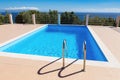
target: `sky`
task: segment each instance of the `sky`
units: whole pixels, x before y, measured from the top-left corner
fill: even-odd
[[[0,10],[17,10],[26,9],[44,11],[49,11],[49,9],[54,10],[58,10],[59,12],[63,11],[67,11],[82,12],[120,12],[120,0],[0,0]]]

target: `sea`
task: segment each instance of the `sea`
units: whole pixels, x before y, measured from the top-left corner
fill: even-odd
[[[98,13],[92,12],[74,12],[76,16],[77,15],[78,16],[80,20],[84,20],[86,15],[89,15],[89,17],[95,17],[96,16],[104,18],[112,18],[116,19],[118,15],[119,17],[120,15],[120,13],[106,13],[102,12],[104,13],[100,12],[96,12]],[[11,11],[6,13],[6,11],[0,11],[0,14],[5,15],[8,13],[12,14],[13,16],[13,21],[15,24],[15,19],[17,15],[21,12],[23,11]],[[59,12],[60,14],[64,12]]]

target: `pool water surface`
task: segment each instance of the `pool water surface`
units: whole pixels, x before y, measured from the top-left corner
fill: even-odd
[[[70,25],[48,25],[31,33],[23,37],[8,44],[1,47],[0,50],[2,52],[9,52],[18,54],[22,54],[37,55],[44,56],[61,57],[62,55],[62,48],[63,40],[66,40],[66,48],[67,46],[65,53],[65,57],[68,58],[79,59],[83,59],[83,42],[86,41],[87,56],[87,60],[105,61],[107,61],[107,60],[103,53],[97,44],[95,40],[86,26]]]

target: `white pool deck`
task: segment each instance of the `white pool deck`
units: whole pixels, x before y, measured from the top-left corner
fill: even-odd
[[[0,53],[0,80],[41,80],[120,80],[120,46],[119,48],[120,42],[120,28],[116,28],[99,26],[88,26],[89,29],[97,40],[97,43],[98,41],[100,48],[101,46],[104,53],[105,51],[105,56],[107,56],[109,62],[108,63],[104,62],[100,63],[102,62],[87,61],[86,71],[84,72],[80,72],[75,74],[69,75],[69,74],[80,71],[82,68],[82,60],[77,61],[70,66],[65,69],[61,74],[62,78],[59,76],[58,75],[59,70],[54,72],[47,73],[43,75],[42,75],[37,74],[37,71],[42,67],[48,63],[49,63],[55,59],[51,58],[45,58],[34,56],[34,59],[33,56],[20,55],[10,54],[12,55],[5,53]],[[6,25],[0,25],[0,45],[2,45],[9,41],[11,41],[17,37],[34,30],[40,28],[40,26],[43,26],[43,24],[31,25],[33,24],[24,24],[26,25],[20,24],[14,24],[12,25],[8,24]],[[57,69],[61,67],[62,66],[61,61],[61,60],[58,61],[44,68],[41,72],[45,72]],[[70,61],[74,61],[72,60],[67,60],[67,61],[66,65],[70,63]],[[65,76],[68,75],[70,76]],[[23,56],[25,57],[22,57]]]

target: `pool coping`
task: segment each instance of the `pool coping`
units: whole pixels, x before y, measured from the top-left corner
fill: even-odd
[[[28,32],[24,33],[23,34],[19,36],[9,40],[5,42],[0,44],[0,47],[9,43],[20,38],[33,32],[46,26],[48,26],[46,25],[48,24],[44,25],[40,27],[34,29]]]
[[[91,27],[92,26],[87,26],[92,35],[100,48],[103,52],[108,61],[109,65],[109,66],[113,66],[114,64],[115,67],[119,67],[120,69],[120,64],[118,60],[117,59],[107,47],[102,41],[99,37],[94,31]]]
[[[89,30],[93,36],[99,46],[102,50],[105,56],[108,60],[108,62],[98,61],[87,60],[86,63],[88,65],[96,66],[105,67],[109,67],[120,68],[120,65],[118,61],[112,54],[108,48],[107,50],[107,48],[97,35],[92,29],[93,28],[91,28],[88,26],[87,26]],[[5,52],[0,52],[0,56],[12,57],[17,58],[29,59],[36,60],[50,61],[53,60],[58,59],[58,57],[52,57],[42,56],[32,55],[20,54],[10,53],[12,54]],[[24,36],[31,33],[32,32],[33,32],[48,25],[47,23],[46,25],[44,25],[40,27],[36,28],[33,30],[19,36],[4,43],[0,44],[0,46],[2,46],[11,42]],[[69,63],[73,61],[74,60],[76,59],[66,59],[68,58],[65,59],[67,63]],[[81,60],[79,60],[74,64],[82,64],[83,62],[83,60],[79,59]],[[58,61],[61,62],[63,61]]]

